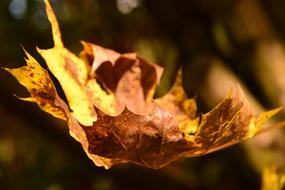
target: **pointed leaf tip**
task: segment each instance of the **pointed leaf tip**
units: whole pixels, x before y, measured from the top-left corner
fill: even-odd
[[[54,46],[57,47],[62,47],[64,46],[62,41],[61,34],[58,22],[53,9],[52,8],[51,4],[50,4],[49,0],[44,0],[45,6],[46,8],[46,12],[47,16],[52,28],[52,33],[54,42]]]

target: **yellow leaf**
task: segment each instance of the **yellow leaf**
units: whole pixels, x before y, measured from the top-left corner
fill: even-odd
[[[54,45],[51,49],[43,50],[37,49],[45,60],[49,69],[59,82],[68,100],[65,104],[59,96],[47,72],[27,53],[27,66],[16,69],[7,69],[32,95],[24,100],[35,102],[45,111],[59,118],[67,120],[71,136],[81,143],[84,150],[97,166],[108,168],[116,164],[129,162],[152,168],[160,168],[179,158],[197,156],[209,153],[246,140],[271,128],[263,128],[262,125],[270,118],[279,112],[280,108],[263,113],[259,116],[255,117],[240,87],[233,88],[227,97],[208,113],[197,116],[197,108],[195,99],[188,99],[182,85],[182,70],[180,69],[172,89],[163,97],[153,100],[153,95],[156,87],[160,80],[163,69],[157,65],[148,62],[135,53],[120,54],[114,51],[86,42],[82,42],[84,48],[78,57],[65,48],[62,41],[58,23],[49,2],[45,0],[47,15],[52,26]]]
[[[66,117],[64,109],[68,109],[66,105],[63,101],[57,94],[56,90],[50,77],[49,76],[48,72],[43,69],[38,63],[29,53],[25,51],[27,57],[26,61],[27,65],[19,68],[14,69],[10,69],[6,68],[6,70],[12,74],[21,84],[27,88],[32,97],[22,98],[20,99],[27,101],[35,102],[39,105],[41,109],[49,113],[58,118],[66,120]]]
[[[61,35],[57,20],[52,9],[48,0],[45,0],[46,7],[46,11],[50,22],[52,26],[52,31],[54,42],[54,47],[46,50],[38,49],[39,53],[43,56],[49,69],[57,79],[61,85],[68,100],[69,105],[72,111],[72,115],[82,124],[87,126],[92,124],[96,119],[96,114],[93,105],[95,105],[100,108],[111,114],[115,114],[114,101],[114,96],[108,94],[102,90],[98,83],[93,79],[89,80],[88,77],[89,73],[88,72],[89,66],[81,59],[75,55],[65,48],[61,39]]]

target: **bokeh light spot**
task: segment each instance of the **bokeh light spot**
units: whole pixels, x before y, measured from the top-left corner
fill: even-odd
[[[9,5],[9,8],[8,6],[11,15],[16,19],[21,19],[25,16],[27,8],[27,0],[12,0]]]
[[[117,0],[117,7],[120,12],[124,14],[128,14],[133,11],[133,10],[141,5],[141,1],[139,0]]]

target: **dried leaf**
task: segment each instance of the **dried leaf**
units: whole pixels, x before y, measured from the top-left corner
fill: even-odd
[[[27,66],[22,66],[24,67],[14,69],[10,69],[6,68],[6,70],[12,74],[21,84],[27,88],[31,95],[31,97],[21,98],[23,100],[35,102],[39,105],[41,109],[49,113],[58,118],[66,120],[66,115],[64,110],[68,109],[65,103],[58,95],[51,79],[47,71],[45,71],[31,55],[25,51],[27,57],[26,60]]]
[[[59,82],[62,87],[67,98],[68,102],[64,103],[57,94],[51,79],[46,71],[28,54],[27,66],[16,69],[5,69],[14,75],[20,83],[29,90],[31,97],[23,99],[35,102],[44,110],[59,118],[67,120],[71,136],[81,143],[84,150],[97,166],[108,168],[116,164],[130,162],[152,168],[160,168],[181,157],[188,156],[188,157],[206,154],[246,140],[263,131],[262,124],[271,117],[279,112],[281,108],[263,113],[258,117],[254,117],[249,105],[240,87],[233,88],[230,94],[210,112],[198,117],[195,99],[188,99],[182,87],[182,73],[180,69],[174,87],[163,97],[153,100],[153,95],[162,73],[162,68],[157,65],[148,62],[135,53],[123,54],[86,42],[82,42],[84,48],[78,57],[65,48],[61,40],[61,35],[57,21],[49,2],[45,0],[47,14],[52,27],[54,47],[46,50],[37,49],[45,60],[49,69]]]
[[[200,118],[196,117],[197,112],[197,108],[196,104],[195,99],[188,99],[186,94],[182,86],[182,69],[179,69],[175,82],[173,86],[169,92],[167,94],[160,98],[155,100],[157,103],[163,107],[169,112],[175,116],[177,122],[178,122],[180,130],[181,130],[186,134],[193,134],[196,132]]]
[[[88,80],[88,74],[89,68],[88,64],[65,48],[61,40],[61,35],[57,21],[53,11],[48,1],[45,0],[46,6],[46,10],[49,20],[52,25],[52,30],[54,42],[54,47],[50,49],[44,50],[38,49],[39,52],[45,60],[47,65],[49,69],[58,80],[62,87],[66,96],[73,115],[78,121],[84,125],[92,125],[93,122],[96,121],[96,113],[93,107],[95,105],[103,110],[109,114],[115,114],[116,112],[114,104],[114,95],[108,94],[100,88],[99,84],[93,79]]]
[[[90,75],[95,77],[109,93],[114,94],[116,98],[117,113],[122,112],[125,106],[134,113],[139,114],[145,114],[151,111],[152,103],[152,99],[155,88],[159,81],[162,73],[162,68],[154,64],[149,63],[140,57],[136,53],[120,54],[116,52],[90,43],[84,42],[84,49],[81,53],[81,57],[88,62],[92,66]]]

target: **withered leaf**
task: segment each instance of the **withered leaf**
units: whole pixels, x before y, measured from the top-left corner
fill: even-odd
[[[234,87],[227,97],[209,113],[198,116],[195,99],[188,99],[182,87],[182,73],[180,69],[175,83],[171,90],[164,96],[154,100],[153,95],[162,74],[162,68],[143,59],[135,53],[122,54],[87,42],[82,42],[84,48],[78,57],[65,48],[61,39],[61,35],[56,18],[49,2],[45,0],[47,14],[52,27],[54,47],[46,50],[38,49],[39,53],[43,56],[49,69],[59,82],[63,89],[68,101],[64,102],[58,95],[51,79],[46,71],[27,53],[27,65],[17,69],[5,69],[17,78],[20,83],[27,88],[32,97],[22,99],[35,102],[45,111],[59,118],[67,120],[71,136],[81,143],[84,150],[97,166],[108,168],[116,164],[130,162],[152,168],[160,168],[181,157],[188,157],[206,154],[246,140],[263,131],[262,125],[268,119],[280,111],[280,108],[263,113],[258,117],[254,117],[251,109],[240,87]]]
[[[31,97],[25,98],[20,98],[23,100],[35,102],[39,105],[41,109],[49,113],[58,118],[62,119],[66,119],[65,109],[66,110],[68,109],[65,103],[58,95],[51,79],[49,76],[48,72],[43,69],[37,62],[29,53],[25,51],[26,57],[27,55],[26,61],[27,65],[20,68],[12,69],[4,68],[9,72],[24,86],[27,88],[31,95]]]

